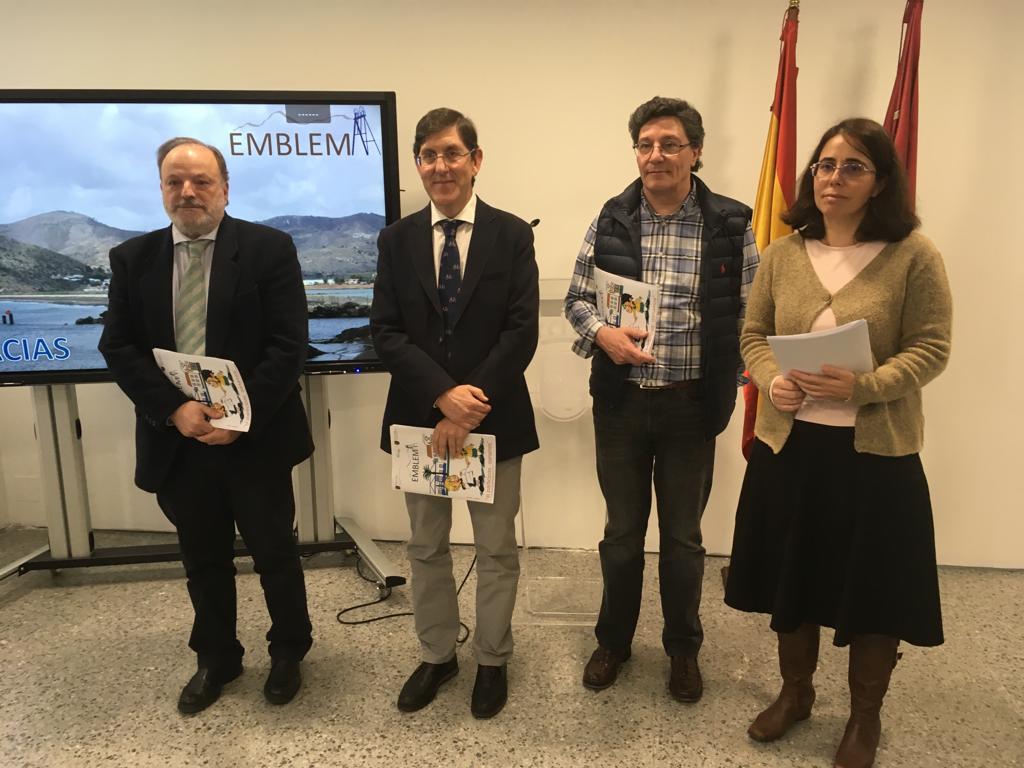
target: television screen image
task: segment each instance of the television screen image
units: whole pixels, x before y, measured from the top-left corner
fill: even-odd
[[[369,337],[368,313],[376,267],[376,238],[381,229],[399,216],[394,94],[385,92],[194,92],[0,91],[0,383],[52,383],[110,380],[98,346],[109,279],[109,249],[128,238],[170,225],[162,206],[155,149],[169,137],[190,136],[217,147],[225,155],[230,179],[228,214],[288,231],[296,244],[308,301],[310,346],[307,373],[381,370]]]

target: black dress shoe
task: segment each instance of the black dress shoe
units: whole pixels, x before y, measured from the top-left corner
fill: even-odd
[[[276,705],[283,705],[291,701],[299,690],[302,682],[300,667],[300,662],[282,659],[272,661],[271,668],[264,687],[264,695],[267,701]]]
[[[240,662],[236,667],[216,673],[207,668],[199,668],[182,690],[177,705],[178,711],[185,715],[195,714],[207,708],[219,698],[223,685],[237,678],[242,672],[242,666]]]
[[[440,686],[458,673],[458,665],[457,658],[453,656],[450,660],[441,664],[434,664],[426,662],[421,663],[405,683],[399,695],[397,705],[400,710],[406,712],[412,712],[421,709],[433,701]]]
[[[477,675],[472,695],[471,706],[471,714],[478,719],[486,719],[497,715],[503,708],[507,700],[507,665],[496,666],[478,665]]]

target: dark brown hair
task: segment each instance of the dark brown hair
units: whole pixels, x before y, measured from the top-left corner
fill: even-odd
[[[823,216],[815,204],[813,187],[814,181],[810,166],[817,162],[825,144],[837,135],[841,135],[858,150],[868,156],[876,170],[876,181],[883,183],[880,192],[869,200],[866,213],[857,230],[856,237],[859,242],[877,241],[896,242],[910,234],[920,223],[912,208],[908,195],[906,176],[891,139],[880,124],[867,118],[848,118],[830,127],[821,138],[800,178],[798,194],[794,205],[782,218],[784,222],[799,230],[805,238],[820,239],[825,235]]]
[[[418,155],[423,143],[430,136],[454,126],[458,133],[460,139],[469,151],[473,151],[478,148],[476,128],[472,121],[456,110],[442,107],[431,110],[422,117],[417,124],[415,130],[413,149],[413,154]]]
[[[684,100],[656,96],[635,109],[629,118],[628,127],[633,143],[636,144],[641,128],[650,121],[662,117],[673,117],[680,120],[690,144],[696,148],[703,148],[705,133],[700,113],[694,107]],[[699,157],[691,170],[698,171],[704,165]]]

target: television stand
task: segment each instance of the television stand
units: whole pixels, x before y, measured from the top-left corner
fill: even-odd
[[[91,524],[82,445],[82,431],[74,385],[69,384],[33,386],[33,401],[36,417],[36,434],[40,450],[44,505],[47,510],[48,546],[0,568],[0,579],[15,573],[23,574],[35,570],[58,570],[70,568],[180,561],[181,557],[177,544],[96,548]],[[323,376],[306,376],[303,380],[305,404],[316,448],[311,457],[295,468],[297,484],[295,533],[299,554],[309,554],[331,551],[354,552],[366,564],[380,588],[401,586],[407,581],[351,517],[336,517],[331,473],[330,410]],[[242,540],[236,539],[235,556],[245,556],[247,551]]]

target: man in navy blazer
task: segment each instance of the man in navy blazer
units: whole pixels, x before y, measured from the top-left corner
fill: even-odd
[[[156,494],[159,506],[177,530],[195,617],[189,644],[197,655],[198,669],[179,695],[178,708],[184,715],[199,712],[217,700],[222,686],[241,674],[244,649],[237,639],[233,549],[236,524],[259,574],[272,624],[267,636],[272,663],[263,694],[273,704],[290,702],[301,685],[299,663],[312,644],[304,581],[293,535],[294,507],[290,470],[314,450],[297,383],[306,357],[308,331],[306,301],[295,246],[287,233],[227,216],[228,168],[220,151],[195,139],[180,137],[164,143],[156,152],[163,202],[173,225],[130,240],[112,249],[109,306],[99,347],[119,386],[134,403],[136,414],[136,485]],[[250,399],[252,418],[248,433],[215,428],[210,422],[220,413],[180,392],[156,366],[153,347],[231,359],[237,365]]]
[[[433,428],[432,446],[453,456],[460,451],[470,431],[495,435],[497,460],[494,503],[469,502],[478,566],[477,619],[473,645],[478,668],[470,709],[476,718],[497,715],[507,700],[507,663],[512,653],[511,623],[519,572],[514,522],[519,506],[522,455],[539,447],[533,412],[524,374],[537,346],[539,314],[538,276],[531,228],[521,219],[487,205],[473,193],[483,156],[473,123],[456,110],[443,108],[430,111],[416,126],[413,153],[430,205],[382,230],[378,242],[379,258],[370,323],[376,349],[392,376],[383,421],[381,448],[390,452],[389,429],[392,423]],[[451,499],[406,493],[411,529],[408,551],[412,574],[413,605],[422,661],[401,690],[398,709],[412,712],[430,704],[441,684],[457,674],[456,639],[459,633],[459,614],[449,546]]]

